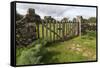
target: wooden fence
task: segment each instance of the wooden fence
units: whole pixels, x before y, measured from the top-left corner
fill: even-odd
[[[17,45],[28,45],[28,44],[33,42],[34,40],[42,38],[42,39],[46,39],[50,42],[63,41],[70,39],[77,36],[81,36],[83,34],[81,33],[86,33],[86,30],[96,30],[96,22],[95,24],[91,23],[93,24],[85,23],[82,22],[82,17],[78,16],[75,21],[70,21],[62,20],[64,21],[50,20],[35,20],[35,22],[33,18],[33,21],[30,21],[30,18],[27,22],[27,17],[24,19],[17,21],[16,22],[16,41]]]
[[[79,35],[80,32],[79,27],[80,29],[79,25],[79,22],[75,22],[67,21],[69,22],[65,21],[60,21],[62,22],[58,21],[52,20],[54,21],[49,20],[43,21],[43,19],[40,25],[39,23],[37,28],[38,30],[38,38],[40,38],[47,39],[49,42],[62,41],[72,38]]]
[[[77,20],[73,22],[74,21],[63,21],[49,20],[44,20],[46,21],[42,20],[40,25],[39,23],[37,29],[38,29],[38,33],[36,34],[38,34],[38,38],[46,39],[50,42],[63,41],[70,39],[77,36],[81,36],[82,34],[81,33],[87,30],[96,30],[95,27],[96,29],[96,25],[94,26],[88,26],[91,24],[83,24],[82,22],[82,18],[81,17],[77,17]],[[84,27],[84,25],[86,26],[88,27]]]

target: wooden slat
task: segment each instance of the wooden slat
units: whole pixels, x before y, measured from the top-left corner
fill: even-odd
[[[42,21],[42,38],[44,38],[44,21]]]
[[[57,29],[56,27],[57,33],[59,33],[59,29],[58,31],[59,26],[59,22],[57,20],[56,23],[57,27],[56,25]],[[56,35],[57,41],[59,39],[58,35],[57,37]]]
[[[38,38],[40,38],[39,35],[40,37],[39,28],[39,24],[37,24],[37,32],[38,36],[37,34]],[[37,21],[36,23],[38,23]]]
[[[71,21],[70,26],[71,30],[70,28],[71,34],[72,37],[72,29],[73,31],[72,27],[72,23]]]
[[[52,34],[50,30],[50,42],[52,39]],[[51,30],[51,20],[49,20],[50,28]]]
[[[76,23],[72,22],[72,35],[74,36],[75,24]]]
[[[61,29],[62,31],[61,26],[61,22],[59,22],[59,36],[61,36]],[[60,38],[60,40],[61,40],[61,39]]]
[[[68,27],[67,22],[65,22],[66,26],[66,36],[68,32]]]
[[[55,33],[55,23],[56,23],[53,19],[53,29]],[[53,34],[53,41],[55,41],[55,34]]]
[[[62,22],[62,34],[63,40],[64,42],[64,38],[65,36],[64,37],[65,33],[65,22]]]
[[[67,36],[69,34],[70,28],[69,30],[70,26],[70,20],[68,23],[68,32]]]
[[[48,38],[48,29],[46,29],[46,38]],[[46,25],[48,28],[48,21],[46,19]]]

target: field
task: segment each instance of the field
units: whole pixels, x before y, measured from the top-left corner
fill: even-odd
[[[96,60],[96,41],[95,40],[97,39],[93,38],[92,40],[88,39],[88,37],[84,36],[81,38],[82,37],[77,37],[73,39],[66,41],[57,43],[49,44],[49,46],[47,46],[47,48],[49,52],[45,57],[44,62],[49,63],[56,63],[71,62],[85,61],[89,61]]]
[[[94,31],[87,31],[87,34],[81,36],[81,37],[79,36],[69,40],[64,40],[66,41],[62,42],[49,43],[47,42],[51,40],[46,39],[47,37],[45,33],[45,36],[44,34],[46,40],[41,39],[36,41],[32,41],[34,42],[26,47],[17,48],[19,47],[17,47],[16,51],[17,51],[16,55],[17,59],[16,58],[17,62],[17,65],[30,64],[40,64],[53,63],[57,63],[72,62],[87,61],[91,61],[96,60],[96,32]],[[42,39],[42,27],[40,24],[40,32],[41,36],[40,36]],[[44,29],[44,32],[46,32],[46,29]],[[50,36],[49,30],[48,32],[49,36]],[[35,54],[35,51],[37,49],[39,50],[37,50]]]

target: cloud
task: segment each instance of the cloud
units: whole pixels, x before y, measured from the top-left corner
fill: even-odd
[[[90,7],[84,7],[70,6],[66,6],[52,5],[39,4],[35,4],[21,3],[17,3],[16,7],[17,5],[16,9],[17,7],[17,12],[24,15],[27,13],[28,8],[34,8],[36,13],[37,14],[41,16],[42,19],[44,16],[51,16],[57,19],[60,19],[64,17],[68,17],[72,18],[76,16],[81,15],[87,18],[93,16],[97,17],[96,16],[96,8]]]

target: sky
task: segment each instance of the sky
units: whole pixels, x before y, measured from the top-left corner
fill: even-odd
[[[44,17],[45,16],[50,16],[56,19],[56,20],[60,20],[64,17],[66,17],[70,19],[72,19],[77,16],[83,16],[83,18],[96,17],[96,8],[94,7],[86,7],[72,6],[68,6],[56,5],[52,5],[40,4],[36,4],[22,3],[17,3],[16,5],[16,9],[19,14],[25,15],[26,14],[28,9],[30,8],[34,8],[35,9],[35,13],[41,16],[42,20]]]

